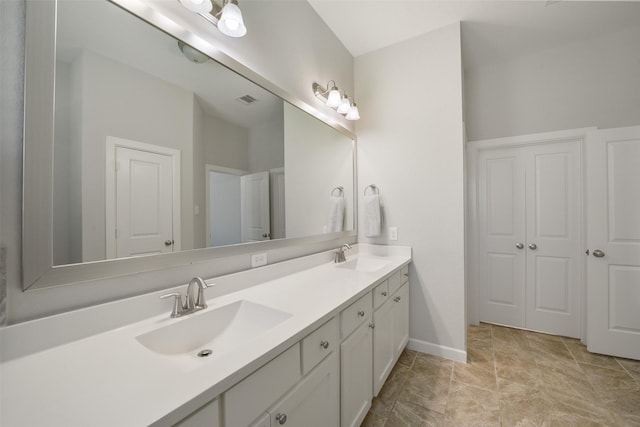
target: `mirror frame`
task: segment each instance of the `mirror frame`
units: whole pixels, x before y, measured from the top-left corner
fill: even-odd
[[[357,193],[353,193],[353,230],[311,236],[241,244],[222,247],[194,249],[174,253],[53,266],[53,178],[54,99],[57,5],[55,1],[28,1],[26,7],[23,168],[23,202],[22,249],[23,291],[78,283],[130,275],[138,273],[183,266],[213,259],[356,237],[357,233]],[[181,27],[153,8],[137,0],[107,0],[162,31],[197,48],[221,64],[316,118],[352,140],[353,150],[353,189],[357,189],[356,135],[348,129],[282,89],[222,52],[200,37],[194,29]]]

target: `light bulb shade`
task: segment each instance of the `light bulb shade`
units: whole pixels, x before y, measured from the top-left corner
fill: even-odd
[[[350,109],[346,116],[346,119],[349,120],[359,120],[360,118],[359,112],[357,106],[354,104],[353,104]]]
[[[339,93],[338,89],[334,86],[332,90],[329,93],[326,104],[332,108],[336,108],[340,105],[341,99],[340,93]]]
[[[219,30],[224,34],[231,37],[241,37],[246,34],[247,30],[244,24],[242,14],[240,8],[235,4],[229,2],[223,7],[219,21],[217,25]]]
[[[179,0],[182,5],[186,8],[193,12],[198,13],[205,13],[203,14],[209,13],[212,9],[212,4],[211,0]]]
[[[350,111],[351,107],[350,101],[349,101],[348,97],[344,96],[341,100],[341,101],[337,109],[337,112],[341,114],[346,114]]]

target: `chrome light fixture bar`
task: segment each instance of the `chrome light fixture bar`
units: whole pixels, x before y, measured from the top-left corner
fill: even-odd
[[[222,7],[210,0],[178,0],[184,7],[193,12],[198,14],[213,24],[224,34],[231,37],[241,37],[245,35],[247,31],[237,0],[223,0]]]
[[[336,110],[340,114],[345,115],[346,120],[359,120],[360,118],[358,108],[355,102],[349,98],[345,91],[338,89],[336,82],[332,80],[327,83],[326,87],[315,82],[311,85],[315,96],[328,106]]]

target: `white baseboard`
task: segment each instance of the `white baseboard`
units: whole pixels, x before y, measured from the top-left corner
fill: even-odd
[[[459,362],[466,363],[467,357],[467,352],[461,350],[416,339],[410,338],[407,347],[408,349],[441,357],[453,360]]]

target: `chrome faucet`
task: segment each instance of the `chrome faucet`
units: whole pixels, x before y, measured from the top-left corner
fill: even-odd
[[[346,261],[345,252],[343,251],[351,249],[350,245],[345,243],[337,249],[334,255],[334,263],[339,263],[344,262]]]
[[[181,293],[171,293],[159,296],[161,299],[173,297],[174,299],[174,304],[170,317],[175,318],[190,314],[203,309],[207,307],[206,301],[204,295],[204,291],[209,285],[200,277],[194,277],[189,283],[185,297],[184,304]],[[197,293],[195,296],[194,294],[197,288]]]

